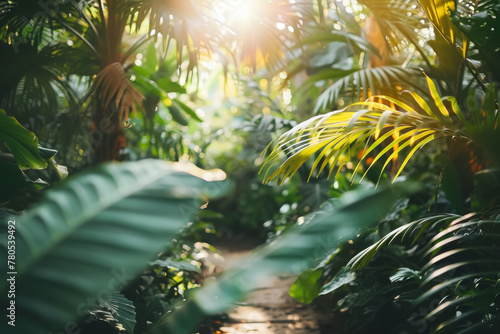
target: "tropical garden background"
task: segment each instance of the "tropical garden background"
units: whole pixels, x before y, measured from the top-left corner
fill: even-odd
[[[338,321],[324,333],[500,333],[500,169],[500,137],[498,127],[500,64],[500,4],[494,0],[299,0],[39,0],[0,1],[0,210],[2,262],[1,304],[8,311],[1,324],[2,333],[213,333],[217,317],[272,277],[283,273],[297,276],[288,293],[306,306],[320,300]],[[263,245],[213,279],[207,279],[210,254],[218,254],[214,244],[247,239],[257,240]]]

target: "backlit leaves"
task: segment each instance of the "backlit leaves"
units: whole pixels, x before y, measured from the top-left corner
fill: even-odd
[[[282,183],[290,177],[311,157],[315,157],[310,177],[316,169],[319,175],[325,169],[329,176],[340,172],[345,165],[353,160],[353,153],[363,150],[358,164],[354,170],[352,178],[360,171],[361,164],[372,154],[373,156],[367,164],[367,171],[379,162],[385,168],[393,160],[401,156],[403,159],[393,179],[398,177],[412,156],[421,148],[430,142],[441,137],[463,136],[466,141],[471,140],[460,133],[462,114],[457,104],[449,111],[439,96],[433,81],[427,78],[428,90],[432,100],[430,104],[415,92],[405,92],[403,96],[409,101],[383,96],[373,96],[365,102],[354,103],[343,109],[314,117],[296,126],[281,136],[277,144],[264,165],[268,182],[274,179]],[[450,116],[455,113],[460,114],[454,119]],[[283,154],[286,161],[281,162]]]

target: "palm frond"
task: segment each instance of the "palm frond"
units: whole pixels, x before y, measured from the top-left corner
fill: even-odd
[[[415,309],[425,309],[426,313],[413,312],[408,322],[419,329],[423,324],[433,333],[477,333],[480,328],[497,328],[499,319],[497,310],[499,289],[498,282],[498,273],[500,269],[500,261],[497,255],[499,250],[498,243],[500,239],[500,221],[496,214],[489,218],[484,218],[477,214],[472,213],[464,216],[447,214],[429,217],[405,225],[393,231],[374,244],[358,254],[347,264],[354,270],[359,270],[366,266],[377,254],[390,245],[400,245],[414,249],[414,253],[421,260],[419,266],[412,269],[418,274],[419,285],[411,305]]]
[[[344,71],[332,69],[324,70],[310,77],[303,85],[303,87],[309,87],[319,80],[330,80],[334,83],[326,88],[319,96],[315,104],[314,113],[326,110],[342,97],[353,100],[366,100],[374,95],[387,94],[397,91],[397,87],[417,87],[415,77],[421,74],[419,70],[411,68],[403,68],[399,66],[383,66],[371,68],[357,69],[349,71]]]
[[[220,40],[220,33],[216,28],[221,24],[216,19],[207,15],[210,9],[211,1],[196,1],[188,0],[184,1],[172,0],[132,0],[123,4],[127,9],[126,13],[130,18],[130,27],[138,31],[144,24],[148,23],[148,30],[155,39],[162,38],[163,53],[166,53],[172,39],[175,40],[178,65],[179,68],[183,57],[183,51],[187,50],[188,68],[188,75],[192,73],[193,69],[197,67],[199,55],[203,53],[211,53],[213,41]]]
[[[379,161],[383,163],[383,169],[394,159],[406,152],[404,159],[394,178],[398,177],[414,153],[428,143],[441,137],[458,135],[459,125],[455,124],[450,116],[451,112],[443,104],[432,81],[427,77],[429,93],[432,97],[434,104],[429,104],[417,94],[412,92],[407,93],[411,98],[410,104],[401,99],[397,99],[386,96],[373,96],[365,102],[355,103],[342,110],[316,116],[296,126],[281,136],[275,148],[268,158],[262,169],[267,166],[266,177],[267,182],[276,179],[282,183],[294,174],[303,163],[317,153],[310,176],[316,168],[320,174],[328,166],[329,177],[336,169],[335,175],[340,172],[345,164],[351,161],[351,153],[364,148],[365,150],[358,164],[353,173],[353,177],[358,173],[362,161],[367,158],[369,154],[377,148],[381,149],[370,163],[368,169]],[[384,146],[381,144],[392,137],[392,141]],[[287,159],[280,164],[282,152]]]
[[[63,77],[68,73],[65,55],[57,51],[62,45],[58,43],[54,43],[44,46],[37,47],[36,45],[24,44],[15,46],[0,42],[0,51],[7,65],[0,68],[0,75],[3,79],[0,85],[0,106],[11,112],[21,119],[21,115],[26,116],[30,111],[39,114],[55,114],[60,106],[60,97],[64,96],[70,107],[76,105],[76,93],[67,83]]]
[[[294,174],[310,157],[316,156],[309,178],[317,168],[318,174],[327,169],[329,177],[335,170],[337,175],[347,163],[351,162],[353,153],[363,150],[357,166],[353,171],[352,180],[360,170],[361,164],[373,151],[375,155],[369,164],[365,173],[379,161],[383,164],[382,171],[393,160],[401,156],[403,160],[394,176],[394,180],[399,176],[415,152],[430,142],[439,138],[448,137],[475,143],[496,159],[500,158],[499,148],[490,140],[500,136],[497,126],[499,117],[497,108],[494,85],[489,85],[483,102],[479,106],[473,102],[468,115],[464,114],[453,97],[441,98],[432,80],[426,76],[428,94],[430,103],[415,92],[404,91],[400,98],[393,98],[385,95],[371,97],[366,101],[352,104],[344,109],[313,117],[289,130],[280,137],[276,146],[267,159],[261,170],[266,169],[266,182],[276,179],[282,183]]]
[[[354,271],[359,270],[366,266],[376,255],[382,248],[394,243],[405,244],[411,245],[416,242],[419,237],[425,232],[427,233],[436,228],[435,226],[441,226],[444,224],[448,224],[460,217],[459,216],[450,214],[439,215],[425,218],[409,223],[395,229],[386,235],[380,240],[357,254],[348,262],[346,266],[351,268]]]
[[[413,43],[418,40],[418,30],[424,26],[420,21],[424,18],[422,14],[417,8],[418,1],[414,0],[379,0],[375,1],[369,0],[365,0],[359,2],[368,8],[372,14],[382,34],[389,45],[391,52],[395,51],[402,52],[407,45],[405,41]]]
[[[495,310],[498,306],[494,296],[498,294],[498,286],[497,282],[500,263],[497,256],[500,237],[500,222],[496,219],[480,219],[469,216],[469,219],[460,218],[452,222],[444,230],[433,237],[426,246],[428,250],[424,255],[430,255],[430,260],[421,268],[423,293],[413,303],[414,307],[431,304],[435,305],[426,316],[425,320],[432,318],[437,332],[442,333],[456,332],[460,330],[470,333],[476,332],[467,327],[479,323],[498,323],[498,316]],[[432,303],[437,299],[441,300],[441,303]]]
[[[85,0],[80,0],[59,2],[55,1],[39,1],[35,2],[27,0],[15,0],[13,1],[4,1],[0,3],[0,26],[5,27],[0,33],[0,39],[7,41],[15,46],[28,43],[35,46],[42,45],[48,45],[48,40],[54,40],[54,37],[65,28],[74,29],[73,26],[65,25],[65,18],[72,17],[77,17],[81,9],[90,4]]]

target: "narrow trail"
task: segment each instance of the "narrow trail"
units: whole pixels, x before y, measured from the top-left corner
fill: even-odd
[[[227,318],[223,321],[220,332],[228,334],[246,334],[250,333],[267,334],[316,334],[331,333],[331,323],[332,315],[328,313],[328,308],[315,304],[305,305],[298,302],[289,296],[288,291],[295,280],[295,276],[279,276],[268,280],[266,285],[251,294],[247,300],[241,303],[228,312]],[[240,242],[239,244],[229,244],[215,246],[220,250],[225,261],[224,267],[228,267],[250,253],[254,246]]]

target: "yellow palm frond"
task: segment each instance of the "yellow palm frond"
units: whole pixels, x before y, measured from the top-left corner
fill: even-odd
[[[449,44],[457,48],[460,52],[462,58],[466,58],[467,48],[467,38],[451,20],[450,11],[455,11],[455,0],[418,0],[426,15],[432,23],[434,27]],[[462,41],[462,45],[458,45],[458,41]]]
[[[309,178],[315,170],[318,174],[327,169],[329,175],[339,173],[344,165],[351,161],[351,152],[364,150],[358,164],[354,169],[353,178],[360,170],[362,162],[367,162],[368,170],[378,163],[383,164],[382,171],[394,158],[401,157],[403,160],[393,179],[399,176],[413,155],[421,148],[430,142],[440,137],[457,136],[470,141],[459,132],[464,123],[465,118],[455,101],[451,101],[452,109],[448,110],[439,96],[432,80],[428,78],[428,89],[433,103],[428,103],[415,92],[405,92],[409,102],[387,96],[373,96],[365,102],[354,103],[343,109],[314,117],[296,126],[281,136],[276,146],[266,161],[262,169],[266,169],[266,181],[276,180],[282,184],[290,177],[312,156],[316,156]],[[367,159],[371,155],[369,163]]]

